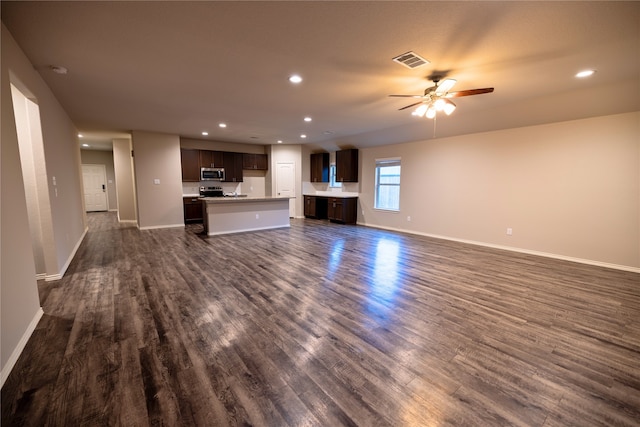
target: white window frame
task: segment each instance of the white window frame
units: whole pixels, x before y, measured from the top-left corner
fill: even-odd
[[[375,177],[374,200],[374,209],[377,210],[393,212],[400,212],[400,197],[401,179],[401,175],[398,184],[381,184],[379,181],[380,172],[380,168],[386,166],[397,166],[401,168],[401,158],[388,158],[384,159],[375,159]],[[379,191],[381,186],[398,186],[398,204],[396,208],[382,207],[378,207],[378,203]]]
[[[330,180],[329,187],[332,188],[341,188],[342,186],[342,182],[336,182],[335,177],[336,179],[336,164],[331,162],[329,170]]]

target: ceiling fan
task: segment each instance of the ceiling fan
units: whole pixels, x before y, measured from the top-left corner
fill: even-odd
[[[446,79],[440,82],[440,78],[433,78],[434,86],[425,89],[424,95],[388,95],[391,97],[403,97],[418,98],[421,100],[401,108],[398,110],[404,110],[419,105],[411,114],[421,117],[424,116],[431,119],[435,118],[437,112],[442,111],[449,115],[456,109],[456,105],[449,98],[454,98],[494,92],[494,88],[484,88],[465,90],[454,92],[449,92],[457,81],[453,79]]]

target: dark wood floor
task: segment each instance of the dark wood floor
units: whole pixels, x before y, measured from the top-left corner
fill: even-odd
[[[90,426],[94,425],[313,426],[640,426],[640,275],[624,272],[362,227],[337,225],[322,221],[292,220],[292,228],[207,238],[197,234],[199,227],[144,231],[118,225],[114,213],[89,214],[90,230],[62,281],[39,284],[45,314],[2,390],[2,425]]]

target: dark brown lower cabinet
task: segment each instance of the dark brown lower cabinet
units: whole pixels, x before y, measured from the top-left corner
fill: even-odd
[[[305,217],[313,218],[318,219],[327,219],[327,198],[323,197],[311,196],[304,196],[304,213]]]
[[[304,213],[306,218],[327,219],[331,221],[347,224],[355,224],[357,221],[357,197],[342,198],[318,196],[304,196]]]
[[[356,208],[357,204],[357,198],[329,198],[328,200],[327,215],[329,220],[349,224],[355,224],[357,220],[357,212]]]
[[[183,197],[184,217],[185,224],[188,223],[203,222],[203,209],[202,202],[195,197]]]

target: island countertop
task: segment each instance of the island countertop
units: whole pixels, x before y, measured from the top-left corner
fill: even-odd
[[[227,196],[225,197],[204,197],[200,198],[203,208],[205,233],[209,236],[232,233],[263,230],[290,226],[290,197],[281,197],[265,196],[259,197]]]
[[[240,203],[263,202],[267,201],[282,200],[288,200],[295,197],[282,197],[270,196],[252,197],[241,195],[237,196],[213,197],[201,197],[198,199],[209,204],[217,204]]]

